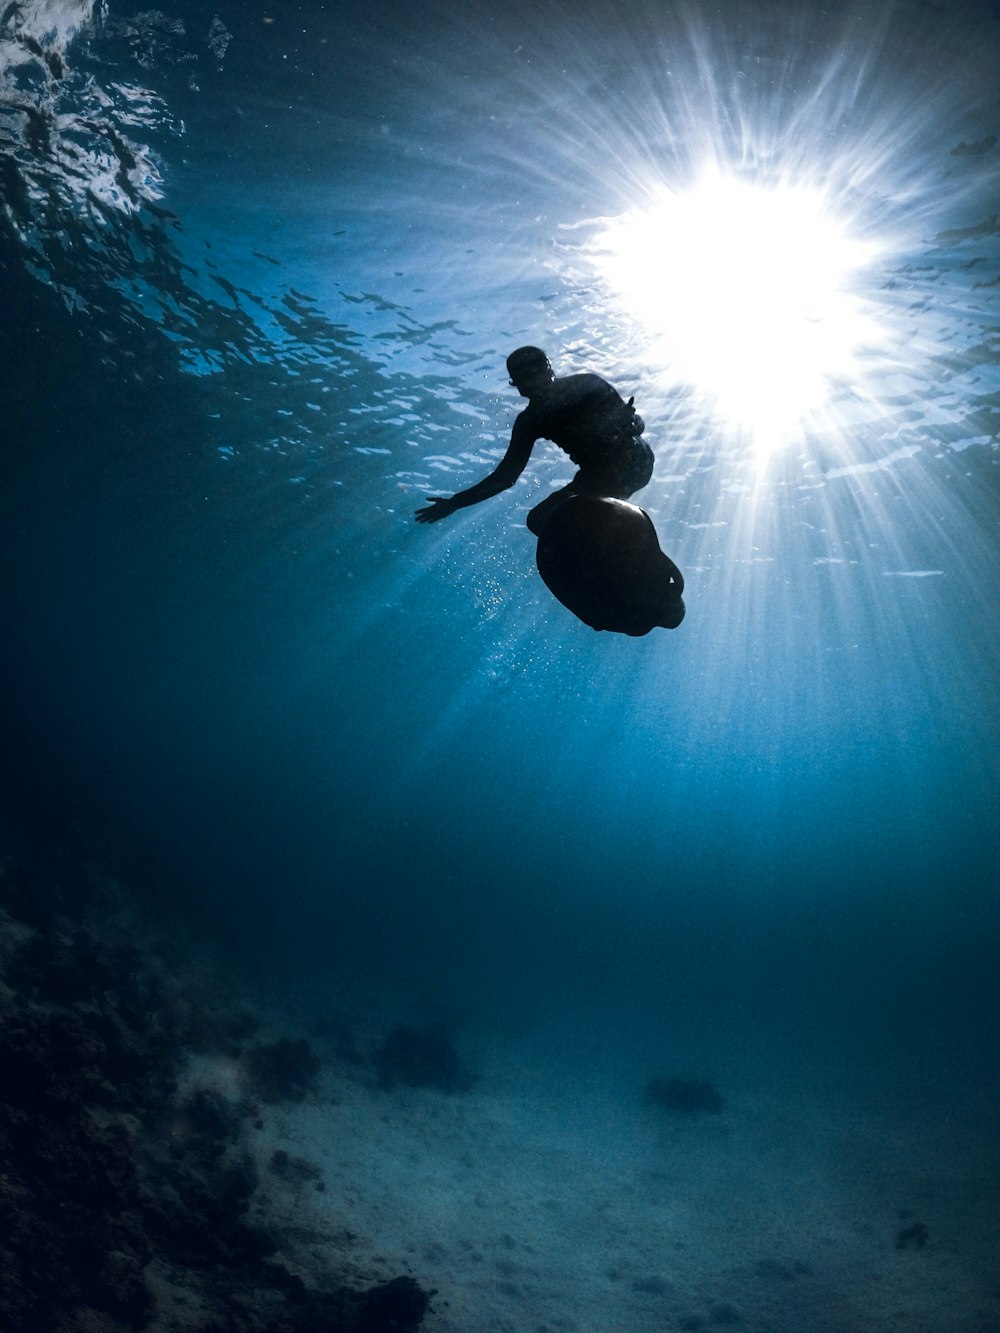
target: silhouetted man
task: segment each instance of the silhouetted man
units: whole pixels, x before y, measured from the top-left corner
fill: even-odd
[[[652,451],[640,437],[645,425],[629,400],[627,404],[608,382],[591,372],[557,378],[544,351],[529,345],[515,350],[506,361],[511,383],[529,402],[516,419],[506,454],[490,475],[469,488],[449,497],[428,497],[431,503],[415,512],[417,522],[434,523],[459,509],[479,503],[511,487],[524,470],[537,439],[549,439],[566,452],[579,469],[571,481],[535,506],[527,516],[527,526],[536,536],[553,510],[571,495],[586,495],[626,500],[650,481],[654,462]]]

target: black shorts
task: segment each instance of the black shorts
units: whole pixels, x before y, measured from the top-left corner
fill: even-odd
[[[608,459],[596,464],[582,465],[570,485],[576,494],[593,494],[611,498],[626,499],[647,485],[651,478],[654,465],[654,457],[651,449],[640,437],[629,437]]]
[[[654,457],[651,448],[637,437],[629,437],[615,448],[614,454],[596,464],[581,466],[571,481],[565,486],[550,494],[529,512],[526,523],[529,529],[538,536],[550,512],[573,494],[594,495],[605,498],[626,500],[647,484],[652,476]]]

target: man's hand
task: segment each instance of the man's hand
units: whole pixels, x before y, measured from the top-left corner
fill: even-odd
[[[454,503],[454,497],[427,497],[431,503],[415,512],[416,522],[425,523],[433,523],[448,516],[460,507]]]
[[[643,419],[634,408],[634,394],[628,401],[625,407],[630,410],[631,418],[629,432],[633,437],[637,437],[644,433],[645,427],[645,423]]]

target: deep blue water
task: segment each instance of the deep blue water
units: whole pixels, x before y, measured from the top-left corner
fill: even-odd
[[[173,4],[163,12],[66,2],[8,9],[2,18],[3,708],[11,801],[59,806],[98,835],[139,892],[183,904],[224,947],[280,988],[358,977],[468,1015],[570,1014],[703,1050],[705,1067],[821,1068],[955,1115],[959,1106],[990,1114],[998,1088],[998,422],[998,11],[993,3],[868,5],[849,10],[766,5],[318,5]],[[676,379],[587,263],[598,222],[636,205],[655,181],[680,190],[708,156],[752,182],[806,177],[826,183],[866,234],[892,240],[856,281],[892,332],[862,388],[838,385],[830,408],[759,461],[747,434],[722,428],[704,397]],[[642,502],[687,578],[686,623],[639,640],[592,633],[552,601],[537,576],[523,514],[565,466],[542,450],[515,491],[428,529],[411,521],[424,496],[467,486],[492,467],[518,407],[502,360],[520,342],[540,342],[564,370],[597,369],[638,400],[658,464]]]

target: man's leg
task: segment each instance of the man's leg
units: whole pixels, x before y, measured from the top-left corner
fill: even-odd
[[[603,468],[581,468],[571,484],[573,491],[580,494],[616,499],[627,500],[647,485],[652,476],[655,461],[651,448],[643,441],[636,438],[629,442],[629,447],[614,457]]]
[[[536,536],[540,535],[542,528],[553,510],[573,494],[577,493],[579,489],[578,483],[580,475],[579,473],[567,485],[553,492],[536,506],[529,511],[526,520],[526,524],[530,531]]]
[[[628,500],[638,491],[644,488],[651,479],[655,460],[651,449],[642,439],[636,438],[631,441],[631,447],[619,457],[603,476],[581,479],[583,483],[579,488],[582,493],[603,495],[612,498]]]
[[[611,466],[599,468],[581,468],[567,485],[552,493],[530,511],[526,520],[529,530],[537,536],[553,510],[572,495],[581,494],[626,500],[649,483],[654,467],[654,458],[651,448],[643,441],[636,438],[630,442],[630,448],[612,462]]]

